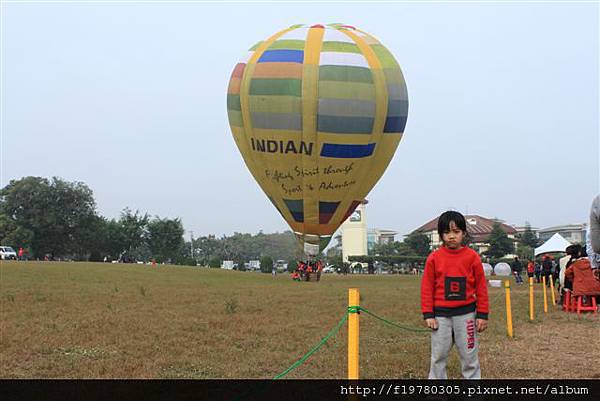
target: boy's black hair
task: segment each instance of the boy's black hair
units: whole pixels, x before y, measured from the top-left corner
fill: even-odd
[[[454,222],[458,228],[464,232],[465,236],[465,241],[468,237],[468,233],[467,230],[465,217],[460,213],[456,211],[447,211],[442,213],[438,219],[438,225],[437,229],[440,239],[442,239],[444,233],[450,229],[450,223]]]

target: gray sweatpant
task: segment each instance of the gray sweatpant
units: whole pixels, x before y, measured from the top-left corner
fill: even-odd
[[[447,359],[453,343],[455,343],[459,354],[461,364],[462,376],[466,379],[481,379],[480,366],[478,356],[478,341],[476,331],[475,311],[464,315],[449,317],[436,317],[438,325],[438,329],[432,331],[431,338],[431,362],[429,375],[429,379],[447,379]]]

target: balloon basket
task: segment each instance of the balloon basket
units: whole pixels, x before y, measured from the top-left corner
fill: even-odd
[[[305,273],[305,275],[304,280],[310,282],[315,282],[320,281],[320,279],[321,273],[316,272],[313,272],[309,273]]]

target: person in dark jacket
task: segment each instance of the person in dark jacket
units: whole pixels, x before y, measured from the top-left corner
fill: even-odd
[[[541,282],[540,278],[542,269],[540,263],[536,262],[535,261],[534,267],[535,277],[535,281],[536,283],[540,283]]]
[[[550,282],[553,265],[550,256],[544,256],[544,258],[542,264],[542,273],[546,280],[546,284],[549,288]]]
[[[559,287],[559,284],[556,283],[559,281],[560,271],[560,264],[555,261],[554,262],[554,266],[552,274],[552,279],[555,287]]]
[[[577,244],[567,247],[565,251],[570,258],[567,262],[565,267],[563,291],[564,294],[564,290],[568,290],[573,291],[573,284],[572,277],[566,277],[566,270],[579,258],[582,251],[582,247]]]
[[[523,268],[521,261],[520,261],[518,256],[515,256],[513,263],[512,261],[511,269],[514,276],[517,284],[523,284],[523,280],[521,276],[521,275]]]

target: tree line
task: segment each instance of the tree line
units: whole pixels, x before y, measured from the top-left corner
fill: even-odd
[[[105,259],[128,261],[140,260],[219,267],[224,260],[231,260],[241,269],[248,260],[284,260],[291,266],[295,266],[295,260],[302,258],[303,254],[292,232],[266,234],[261,232],[257,234],[239,233],[218,238],[214,235],[202,236],[186,242],[184,238],[184,229],[181,219],[162,218],[124,208],[118,218],[108,219],[98,214],[92,190],[83,182],[68,182],[56,176],[50,179],[30,176],[12,181],[0,190],[0,244],[26,249],[30,258],[43,259],[48,255],[52,258],[67,258],[78,260],[100,261]],[[493,227],[488,240],[490,246],[483,256],[495,261],[510,253],[515,253],[523,259],[531,257],[538,242],[529,225],[518,240],[517,250],[498,222]],[[384,257],[425,257],[430,253],[431,244],[428,235],[416,232],[409,235],[401,242],[397,241],[376,245],[370,254]],[[328,251],[328,262],[341,266],[341,251],[339,243]]]
[[[271,272],[272,261],[283,260],[295,266],[295,261],[302,258],[302,252],[291,230],[280,233],[265,234],[262,231],[255,235],[237,232],[230,236],[223,236],[219,238],[213,235],[203,236],[193,240],[193,245],[188,243],[189,252],[194,252],[193,259],[200,264],[218,268],[224,260],[233,261],[238,268],[243,269],[244,264],[251,260],[261,260],[261,267]]]
[[[155,217],[125,208],[118,219],[108,219],[98,214],[92,190],[83,182],[67,182],[55,176],[51,179],[31,176],[12,181],[0,191],[0,243],[27,250],[28,257],[36,259],[51,258],[71,258],[75,260],[99,261],[104,259],[141,260],[154,259],[159,262],[173,260],[178,257],[184,244],[183,236],[184,230],[180,219],[171,219]]]
[[[34,259],[55,258],[88,261],[114,260],[129,261],[154,261],[193,265],[210,265],[219,268],[223,260],[234,260],[240,267],[248,260],[265,258],[289,260],[297,258],[301,255],[292,232],[265,234],[261,232],[255,235],[239,233],[219,238],[213,235],[203,236],[186,242],[184,238],[184,228],[181,220],[158,217],[124,208],[118,218],[106,218],[98,214],[92,190],[83,182],[68,182],[58,177],[46,178],[30,176],[10,181],[0,192],[0,244],[25,249],[28,257]]]

